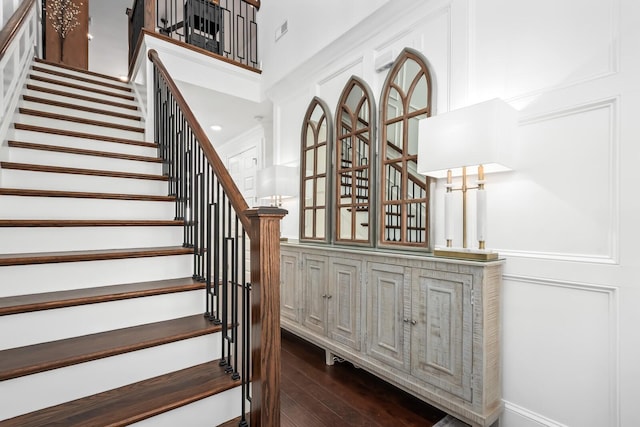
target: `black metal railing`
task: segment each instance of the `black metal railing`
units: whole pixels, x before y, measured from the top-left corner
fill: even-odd
[[[249,273],[247,219],[234,208],[234,196],[225,191],[223,182],[209,160],[205,147],[211,149],[208,141],[201,141],[203,132],[199,125],[194,130],[193,113],[189,110],[185,111],[176,96],[177,87],[165,78],[158,65],[154,61],[155,113],[155,134],[160,156],[163,160],[163,172],[169,179],[169,194],[175,197],[175,218],[184,221],[184,245],[193,249],[193,278],[206,283],[205,317],[222,328],[222,347],[221,364],[234,380],[241,380],[242,392],[242,420],[245,424],[246,401],[250,399],[248,386],[250,378],[251,287],[249,283]]]
[[[258,69],[256,6],[244,0],[224,0],[214,3],[209,0],[156,0],[156,25],[158,32],[174,39],[203,48],[237,62]]]
[[[129,56],[130,62],[135,51],[137,42],[144,27],[145,22],[144,0],[138,0],[134,2],[132,9],[128,9],[127,12],[130,16],[129,35]]]

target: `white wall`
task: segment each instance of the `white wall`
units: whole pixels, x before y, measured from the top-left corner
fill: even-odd
[[[286,76],[296,67],[309,58],[316,52],[332,44],[335,40],[382,6],[391,0],[331,0],[319,1],[279,0],[275,2],[264,2],[257,15],[259,38],[259,58],[262,62],[263,77],[267,87]],[[276,29],[282,25],[286,20],[288,31],[277,41],[275,39]]]
[[[340,92],[351,75],[361,76],[371,87],[378,103],[386,72],[375,73],[374,60],[390,50],[395,57],[404,46],[420,50],[430,62],[436,82],[436,113],[500,96],[520,111],[519,163],[515,171],[489,177],[489,225],[487,245],[500,251],[506,258],[503,299],[503,395],[506,408],[501,427],[559,426],[630,427],[639,425],[640,341],[636,326],[640,324],[640,272],[637,219],[640,212],[640,201],[636,187],[636,164],[640,156],[640,83],[640,3],[635,0],[576,0],[527,2],[508,0],[401,0],[373,2],[368,18],[363,3],[354,18],[338,14],[344,2],[307,2],[300,8],[291,0],[262,7],[261,50],[267,94],[274,101],[274,164],[299,164],[300,131],[304,113],[314,95],[326,100],[333,115]],[[439,181],[436,192],[436,243],[442,244],[442,185]],[[273,42],[275,26],[289,16],[289,32],[277,43]],[[284,218],[283,229],[298,230],[298,217],[290,215]],[[330,12],[313,9],[328,3]],[[327,43],[343,33],[344,39]]]
[[[91,20],[88,31],[93,35],[93,39],[89,41],[89,70],[117,77],[128,75],[128,18],[125,10],[133,6],[133,0],[89,0],[89,13]]]

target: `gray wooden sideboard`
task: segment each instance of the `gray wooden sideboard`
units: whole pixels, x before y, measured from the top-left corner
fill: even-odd
[[[335,357],[345,359],[458,418],[474,426],[492,426],[503,410],[501,394],[500,320],[502,261],[482,262],[455,260],[420,254],[282,242],[281,247],[281,327],[325,349],[328,364],[332,364]]]

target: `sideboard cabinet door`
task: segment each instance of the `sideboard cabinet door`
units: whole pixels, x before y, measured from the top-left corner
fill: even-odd
[[[408,282],[410,273],[410,269],[398,265],[377,263],[369,263],[367,271],[367,336],[367,353],[382,362],[394,367],[405,371],[409,371],[409,354],[407,350],[409,343],[409,311],[405,312],[405,303],[409,298]]]
[[[300,323],[300,297],[301,293],[300,268],[299,270],[300,260],[299,253],[285,250],[281,250],[281,278],[280,282],[281,292],[281,317]]]
[[[331,257],[330,265],[330,279],[328,285],[328,338],[357,350],[361,349],[361,290],[361,279],[362,261]]]
[[[472,400],[471,381],[473,355],[472,350],[472,308],[471,299],[472,275],[413,268],[412,273],[412,291],[411,374],[439,388],[468,401]]]
[[[305,327],[314,332],[321,335],[326,335],[326,328],[327,310],[326,303],[328,276],[328,257],[317,255],[303,254],[303,293],[304,311],[302,322]]]

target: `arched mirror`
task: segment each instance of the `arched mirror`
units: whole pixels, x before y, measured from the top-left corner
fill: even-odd
[[[429,190],[427,178],[417,173],[418,131],[418,121],[431,115],[431,101],[432,89],[431,78],[426,62],[418,52],[406,48],[396,60],[387,77],[381,97],[381,127],[380,171],[381,175],[379,241],[381,245],[399,245],[429,248],[428,234],[429,207]]]
[[[327,241],[330,235],[330,200],[329,193],[331,178],[329,171],[330,164],[332,127],[328,108],[324,102],[318,98],[314,98],[308,107],[303,124],[301,139],[301,199],[300,240]]]
[[[356,77],[352,77],[345,86],[336,109],[336,120],[335,191],[335,241],[345,243],[372,244],[375,226],[374,196],[375,191],[371,191],[374,180],[375,160],[372,140],[375,134],[374,125],[375,121],[372,97],[370,90],[364,81]]]

